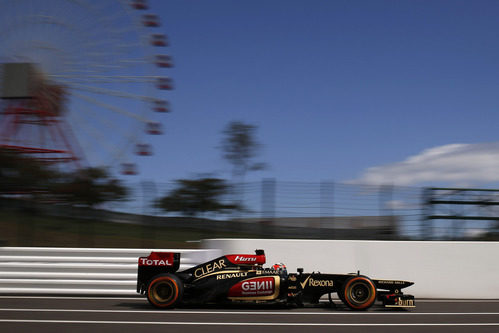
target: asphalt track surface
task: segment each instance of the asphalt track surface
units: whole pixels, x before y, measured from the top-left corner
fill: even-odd
[[[0,296],[0,333],[13,332],[90,332],[94,333],[129,332],[200,332],[204,333],[225,331],[236,332],[369,332],[499,332],[499,300],[418,300],[416,309],[405,311],[384,309],[376,306],[367,311],[360,312],[352,311],[342,306],[331,308],[326,306],[310,308],[288,308],[280,306],[256,305],[189,307],[172,310],[158,310],[151,307],[145,298],[125,297]]]

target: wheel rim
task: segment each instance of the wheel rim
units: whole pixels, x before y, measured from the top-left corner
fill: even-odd
[[[172,285],[169,281],[163,281],[155,284],[154,287],[152,291],[152,295],[155,300],[160,303],[166,303],[172,300],[175,294],[175,291]]]
[[[351,287],[349,295],[352,302],[356,303],[357,304],[362,304],[369,300],[370,296],[371,296],[371,292],[370,288],[366,284],[361,282],[357,282]]]

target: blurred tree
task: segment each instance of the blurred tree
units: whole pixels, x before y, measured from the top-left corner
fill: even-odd
[[[92,206],[109,201],[124,200],[129,192],[117,179],[111,179],[106,170],[101,168],[90,168],[80,169],[70,173],[62,173],[35,159],[6,149],[0,149],[0,195],[21,195],[25,198],[36,199],[44,201],[53,201]]]
[[[232,204],[225,204],[221,202],[221,197],[228,193],[229,187],[224,180],[215,178],[204,178],[192,180],[182,179],[176,181],[177,187],[166,196],[158,200],[157,206],[167,212],[179,212],[186,216],[196,216],[202,213],[211,212],[228,212],[241,209],[238,205]]]
[[[27,195],[34,196],[46,194],[50,183],[59,176],[58,172],[50,168],[46,165],[32,158],[24,156],[15,152],[5,149],[0,149],[0,195]]]
[[[87,206],[92,207],[105,202],[122,200],[126,199],[129,190],[118,180],[110,177],[107,171],[103,168],[90,167],[88,168],[80,169],[74,172],[65,174],[52,186],[52,191],[59,200],[70,204]]]
[[[266,164],[262,163],[255,163],[252,161],[261,147],[261,144],[256,141],[255,136],[256,126],[237,121],[234,121],[229,123],[223,131],[223,136],[221,149],[223,153],[223,158],[233,165],[232,174],[234,179],[238,178],[242,182],[247,172],[264,169]]]

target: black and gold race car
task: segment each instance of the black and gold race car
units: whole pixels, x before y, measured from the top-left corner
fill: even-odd
[[[303,273],[303,269],[299,268],[297,273],[288,273],[284,265],[277,264],[270,268],[263,267],[266,261],[264,250],[256,250],[254,254],[235,254],[222,256],[183,271],[178,271],[180,264],[180,253],[168,252],[153,252],[147,257],[140,257],[138,263],[137,293],[146,294],[149,303],[158,308],[172,308],[181,304],[199,304],[237,302],[270,302],[301,306],[305,304],[318,304],[321,297],[328,294],[330,304],[334,305],[331,294],[335,293],[348,308],[355,310],[366,310],[378,301],[386,308],[415,308],[414,296],[401,293],[402,289],[411,286],[413,282],[397,280],[387,280],[371,279],[359,273],[343,274]]]

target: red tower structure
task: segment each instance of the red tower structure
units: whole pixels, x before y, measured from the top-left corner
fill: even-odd
[[[2,93],[3,107],[0,111],[2,115],[0,125],[0,148],[28,155],[37,160],[48,163],[58,163],[63,162],[71,164],[74,168],[78,168],[84,165],[84,155],[73,136],[70,128],[64,121],[65,104],[67,93],[64,86],[51,83],[37,70],[34,64],[26,63],[4,63],[2,67]]]
[[[170,103],[164,99],[165,92],[174,88],[174,82],[163,73],[173,66],[172,56],[164,53],[165,47],[169,45],[167,36],[163,34],[160,16],[152,11],[147,0],[118,1],[114,0],[51,0],[41,1],[17,0],[2,2],[0,13],[0,30],[2,34],[2,46],[0,50],[0,148],[19,153],[43,162],[58,165],[60,169],[69,170],[82,167],[106,167],[113,173],[132,175],[138,174],[138,160],[154,154],[153,143],[159,140],[150,136],[164,133],[163,116],[171,111]]]

